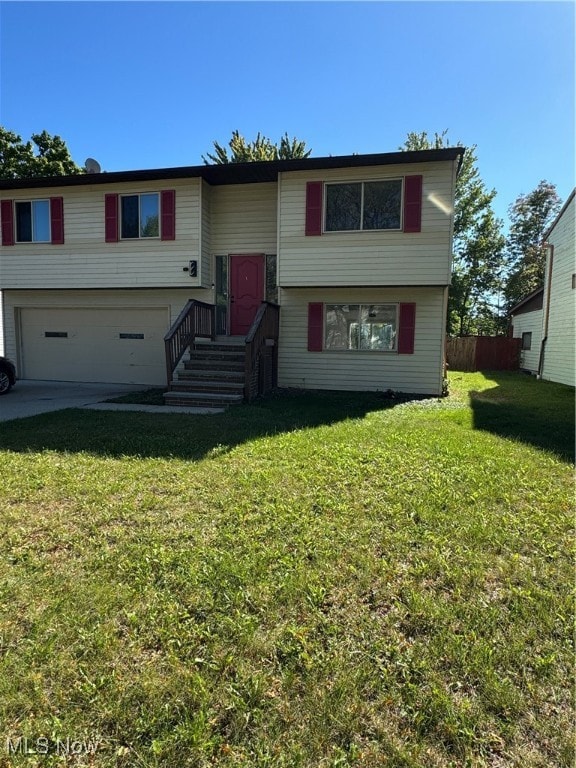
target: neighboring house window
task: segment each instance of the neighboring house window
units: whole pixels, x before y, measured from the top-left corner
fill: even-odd
[[[121,196],[121,239],[136,238],[159,237],[159,193],[148,193],[144,194]]]
[[[329,350],[363,350],[394,351],[396,347],[398,316],[398,304],[373,304],[369,305],[353,304],[325,304],[325,340],[324,349]]]
[[[532,332],[523,332],[522,335],[521,348],[523,351],[527,351],[531,350]]]
[[[325,188],[325,216],[324,231],[329,232],[363,230],[401,229],[402,193],[402,179],[334,184],[327,184]]]

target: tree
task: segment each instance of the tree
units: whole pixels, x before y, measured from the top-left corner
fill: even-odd
[[[546,249],[543,245],[544,235],[561,207],[561,201],[553,184],[542,180],[533,191],[525,195],[520,195],[509,208],[509,215],[511,224],[507,242],[507,251],[508,273],[504,289],[504,293],[508,310],[533,291],[543,285],[546,260]]]
[[[38,134],[33,134],[30,141],[24,143],[19,135],[5,128],[0,125],[0,178],[4,179],[27,178],[46,176],[74,175],[84,173],[84,170],[75,164],[64,141],[58,135],[52,136],[45,130]]]
[[[215,153],[207,153],[207,157],[202,156],[204,163],[224,164],[245,162],[266,161],[281,159],[303,159],[310,156],[312,150],[306,150],[306,143],[296,138],[290,138],[286,132],[281,138],[279,146],[272,143],[269,139],[258,132],[256,139],[249,143],[236,129],[227,145],[232,153],[228,156],[228,149],[217,142],[213,141]]]
[[[467,335],[473,333],[496,333],[501,326],[496,297],[501,289],[501,277],[504,261],[505,239],[501,232],[503,222],[494,215],[492,204],[497,190],[487,190],[480,176],[477,164],[476,149],[475,145],[466,149],[456,184],[455,197],[452,280],[449,295],[447,329],[450,334]],[[406,151],[444,148],[452,146],[445,131],[430,139],[426,132],[408,134],[406,141],[399,149]]]

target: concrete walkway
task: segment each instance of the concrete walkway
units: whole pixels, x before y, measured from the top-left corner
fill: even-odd
[[[136,411],[152,413],[201,414],[221,413],[223,409],[195,407],[158,406],[129,404],[107,403],[101,401],[119,397],[127,393],[141,391],[145,387],[122,384],[93,384],[66,382],[18,380],[12,390],[6,395],[0,396],[0,422],[71,408],[81,408],[97,410],[124,411]]]

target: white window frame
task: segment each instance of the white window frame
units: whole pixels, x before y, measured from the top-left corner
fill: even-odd
[[[393,177],[369,179],[364,178],[360,179],[356,178],[352,179],[324,182],[322,229],[322,234],[335,235],[346,233],[367,232],[373,233],[392,232],[401,232],[403,229],[403,216],[405,187],[403,175]],[[362,225],[363,224],[364,204],[364,192],[365,184],[374,183],[387,182],[389,181],[401,181],[401,187],[399,226],[396,228],[374,229],[364,229]],[[326,229],[327,205],[327,187],[332,186],[341,186],[347,184],[361,184],[361,195],[360,226],[358,229],[338,230],[332,230]]]
[[[51,220],[51,202],[49,198],[36,198],[38,199],[16,200],[14,202],[14,238],[16,243],[29,244],[37,243],[40,244],[52,243]],[[44,240],[35,239],[34,228],[34,216],[33,211],[34,203],[44,202],[48,204],[48,239]],[[17,205],[28,203],[31,205],[31,240],[18,240],[18,226]]]
[[[120,240],[127,241],[131,241],[139,239],[146,240],[151,240],[160,239],[161,235],[161,197],[160,192],[152,190],[152,191],[137,192],[122,194],[120,194],[119,207],[119,232]],[[156,195],[158,202],[158,235],[148,236],[143,236],[140,234],[141,228],[141,197],[148,195]],[[122,237],[123,222],[122,199],[131,197],[138,197],[138,235],[135,237]]]
[[[400,302],[366,301],[361,302],[353,301],[348,302],[339,301],[335,302],[324,302],[323,309],[323,351],[330,353],[336,353],[353,354],[357,353],[380,354],[397,354],[398,350],[399,317],[400,309]],[[394,345],[392,349],[376,349],[350,348],[332,348],[327,346],[327,332],[328,328],[327,319],[328,306],[350,306],[352,305],[358,305],[358,325],[361,326],[360,319],[362,308],[374,305],[379,306],[394,307],[395,311]]]

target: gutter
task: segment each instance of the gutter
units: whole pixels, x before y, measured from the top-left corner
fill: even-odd
[[[541,379],[543,370],[545,349],[548,335],[551,287],[554,256],[554,245],[545,242],[543,245],[549,249],[549,266],[546,283],[546,309],[544,317],[543,330],[543,337],[541,343],[538,367],[537,378]]]

